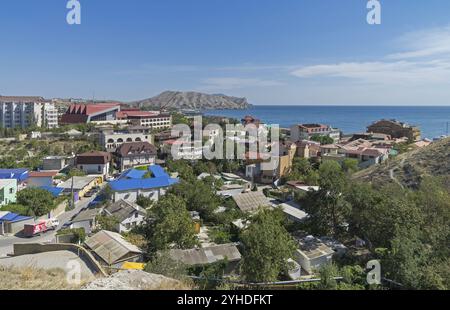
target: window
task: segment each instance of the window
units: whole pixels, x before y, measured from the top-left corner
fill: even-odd
[[[137,211],[134,215],[135,218],[138,218],[138,214]]]
[[[9,191],[10,194],[13,194],[14,192],[14,188],[10,188]]]
[[[99,164],[98,166],[98,172],[101,172],[102,170],[101,166]]]

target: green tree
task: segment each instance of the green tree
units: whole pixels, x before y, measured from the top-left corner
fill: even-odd
[[[358,160],[350,158],[347,158],[343,160],[342,165],[343,170],[348,173],[353,173],[359,170],[359,164]]]
[[[241,238],[243,249],[243,257],[241,269],[243,275],[247,281],[264,282],[273,281],[277,280],[280,273],[284,272],[288,269],[287,259],[291,258],[296,248],[295,242],[282,225],[284,216],[280,210],[271,210],[263,209],[251,218],[251,223],[247,229],[242,233]]]
[[[332,161],[327,161],[320,165],[319,172],[320,178],[318,191],[309,191],[302,199],[305,210],[310,216],[307,220],[307,224],[311,233],[323,235],[337,235],[343,232],[343,225],[350,212],[350,206],[344,198],[345,193],[347,189],[348,180],[340,165],[336,162]]]
[[[119,221],[115,216],[101,215],[100,215],[96,217],[96,218],[98,230],[104,230],[113,231],[117,231],[117,227],[119,223]]]
[[[148,246],[151,253],[155,253],[157,251],[167,249],[170,247],[183,248],[191,248],[196,244],[197,240],[196,240],[194,227],[192,219],[186,207],[186,203],[182,198],[172,194],[167,194],[159,200],[159,202],[149,211],[149,217],[144,227],[144,231],[149,244]]]
[[[27,188],[22,190],[17,193],[17,203],[24,206],[29,208],[32,215],[38,217],[42,216],[48,213],[55,208],[53,197],[51,193],[46,190],[41,189],[37,188]]]
[[[139,206],[145,209],[152,207],[152,206],[154,202],[152,198],[141,195],[138,195],[136,202]]]
[[[220,203],[220,199],[215,193],[215,191],[211,184],[207,182],[200,180],[194,179],[189,182],[184,180],[179,183],[170,189],[169,192],[183,198],[186,203],[188,207],[189,211],[196,211],[200,213],[201,217],[207,220],[211,219]]]
[[[181,280],[186,280],[187,276],[187,266],[184,264],[171,258],[167,251],[161,251],[156,255],[146,264],[145,269],[146,272],[163,275],[170,278]]]

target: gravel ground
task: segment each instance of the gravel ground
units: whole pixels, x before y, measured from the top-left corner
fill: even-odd
[[[90,280],[94,278],[93,274],[84,261],[79,258],[75,253],[68,251],[56,251],[54,252],[48,252],[36,254],[17,256],[16,257],[0,258],[0,266],[9,267],[16,267],[18,268],[31,267],[39,269],[44,269],[46,270],[58,268],[63,270],[66,272],[74,268],[68,263],[72,261],[76,261],[80,264],[81,270],[81,278],[83,281]]]
[[[84,290],[181,290],[190,289],[188,286],[177,280],[165,277],[161,275],[153,274],[138,270],[128,270],[126,271],[121,271],[114,274],[109,277],[97,279],[83,287]]]

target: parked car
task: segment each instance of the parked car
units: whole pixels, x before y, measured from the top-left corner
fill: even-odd
[[[90,198],[91,197],[95,194],[92,190],[90,191],[88,191],[88,192],[84,194],[84,197]]]

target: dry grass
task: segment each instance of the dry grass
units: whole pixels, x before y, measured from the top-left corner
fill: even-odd
[[[145,290],[193,290],[193,283],[184,282],[171,280],[163,280],[157,285],[150,285],[147,287],[144,286],[142,289]]]
[[[411,188],[417,188],[423,178],[427,176],[450,176],[450,138],[448,138],[430,145],[421,149],[416,149],[412,151],[402,154],[395,158],[389,160],[383,164],[374,166],[356,173],[353,176],[354,180],[367,181],[377,184],[385,184],[391,182],[389,170],[393,169],[395,173],[395,178],[405,186]]]
[[[66,280],[66,274],[64,270],[60,269],[48,269],[50,270],[39,269],[32,266],[19,268],[13,267],[4,267],[0,266],[0,290],[66,290],[77,289],[80,287],[68,284]]]

